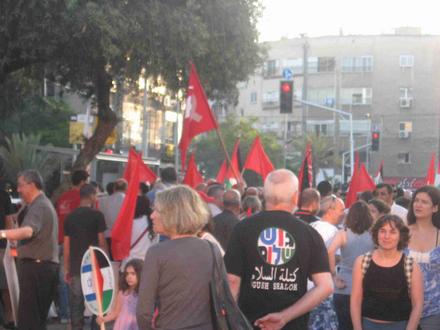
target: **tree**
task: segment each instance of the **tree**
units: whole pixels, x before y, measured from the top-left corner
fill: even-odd
[[[281,146],[278,142],[275,134],[271,133],[261,133],[255,128],[256,118],[239,118],[234,115],[229,115],[224,122],[220,124],[221,133],[225,142],[226,147],[230,156],[237,137],[240,138],[240,152],[243,165],[250,147],[256,136],[260,135],[266,152],[276,168],[282,166],[282,150]],[[211,132],[200,136],[192,146],[196,153],[196,159],[206,177],[210,178],[213,177],[215,178],[222,162],[225,158],[224,152],[220,143],[216,132]],[[245,171],[245,178],[248,183],[256,184],[256,175],[252,175],[251,171]]]
[[[68,147],[69,120],[73,112],[66,103],[57,97],[46,97],[42,96],[41,91],[43,88],[43,81],[35,79],[30,75],[19,70],[10,75],[7,80],[3,85],[3,89],[0,93],[0,108],[10,109],[11,111],[6,120],[0,121],[0,142],[4,137],[11,136],[15,133],[21,135],[40,134],[42,144],[51,144],[62,147]],[[1,97],[8,95],[10,97]]]
[[[38,170],[44,179],[48,179],[59,165],[60,161],[55,156],[50,156],[43,151],[39,151],[37,148],[41,143],[41,136],[32,134],[27,136],[25,135],[13,134],[11,139],[6,138],[6,146],[0,146],[0,159],[1,163],[0,170],[2,173],[1,177],[5,178],[14,182],[19,172],[26,169],[34,169]]]
[[[297,174],[301,165],[306,147],[307,143],[311,143],[312,147],[312,157],[314,178],[316,174],[318,169],[332,167],[336,166],[336,161],[334,153],[334,146],[332,141],[325,137],[314,134],[309,134],[304,137],[297,139],[293,141],[294,157],[288,161],[287,166]]]
[[[10,74],[18,69],[34,65],[44,64],[44,76],[89,96],[94,95],[97,110],[98,124],[92,137],[86,141],[77,158],[73,168],[84,168],[101,149],[119,120],[110,107],[110,93],[115,81],[126,81],[135,85],[143,68],[148,76],[162,77],[170,89],[176,91],[185,85],[187,64],[190,59],[195,63],[208,95],[214,98],[226,97],[234,91],[237,82],[245,79],[256,67],[260,60],[260,49],[257,42],[256,20],[260,10],[257,0],[134,0],[127,1],[113,0],[104,1],[70,0],[19,1],[5,0],[0,7],[2,21],[0,40],[5,47],[0,53],[0,84]]]

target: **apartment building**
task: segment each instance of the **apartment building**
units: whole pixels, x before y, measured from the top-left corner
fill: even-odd
[[[439,153],[440,103],[440,36],[422,35],[419,28],[401,28],[391,35],[372,35],[328,36],[312,38],[303,37],[266,43],[268,54],[263,66],[248,81],[239,84],[239,101],[235,109],[237,115],[258,117],[260,131],[276,131],[281,138],[298,138],[306,129],[307,133],[317,133],[333,141],[334,148],[339,155],[348,154],[350,125],[347,119],[328,111],[311,106],[306,106],[294,101],[293,114],[280,114],[279,103],[280,79],[291,73],[293,77],[295,98],[349,112],[353,114],[353,131],[355,138],[355,147],[360,149],[362,159],[366,160],[371,174],[384,160],[384,175],[398,183],[403,180],[408,181],[425,176],[432,152]],[[373,131],[380,133],[379,151],[371,151],[371,135]],[[340,173],[342,169],[336,169],[336,173]]]

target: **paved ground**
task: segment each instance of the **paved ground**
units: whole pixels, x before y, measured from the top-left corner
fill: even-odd
[[[70,326],[69,325],[61,324],[60,323],[57,319],[51,319],[53,320],[49,320],[48,323],[47,330],[70,330]],[[84,330],[91,330],[90,324],[90,320],[89,320],[84,328]],[[107,325],[106,328],[106,330],[108,330],[112,329],[111,326]],[[0,329],[6,329],[0,325]]]

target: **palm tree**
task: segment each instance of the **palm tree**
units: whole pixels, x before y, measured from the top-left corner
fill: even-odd
[[[58,158],[54,156],[50,156],[47,152],[41,151],[36,148],[40,145],[41,137],[39,134],[33,134],[25,135],[13,134],[10,139],[5,137],[5,144],[0,147],[1,173],[2,172],[4,178],[15,182],[18,173],[23,170],[28,169],[34,169],[38,170],[44,179],[47,179],[53,172],[59,166],[60,162]]]
[[[299,139],[295,139],[292,143],[295,151],[294,155],[289,163],[294,166],[290,166],[294,171],[298,171],[302,161],[304,157],[304,153],[306,148],[307,143],[311,143],[312,149],[312,155],[314,178],[319,168],[337,167],[340,161],[334,153],[334,148],[333,141],[325,137],[320,136],[315,134],[309,134]]]

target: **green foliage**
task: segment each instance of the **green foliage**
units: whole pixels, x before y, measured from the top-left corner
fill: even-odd
[[[64,102],[57,98],[41,96],[42,82],[32,78],[25,74],[20,70],[12,74],[6,79],[5,90],[0,90],[0,107],[11,110],[11,114],[8,114],[7,119],[0,122],[0,132],[5,136],[10,136],[15,133],[28,135],[29,134],[40,134],[42,144],[51,144],[62,147],[68,147],[69,120],[73,112]],[[9,89],[13,89],[13,92]]]
[[[229,115],[221,125],[221,132],[229,155],[231,155],[236,139],[240,137],[240,152],[243,166],[248,152],[253,141],[258,134],[261,137],[265,150],[275,167],[282,167],[282,150],[281,146],[278,142],[275,134],[266,133],[264,134],[260,133],[254,126],[257,120],[256,118],[249,119],[243,118],[239,118],[234,115]],[[197,162],[205,173],[206,178],[215,177],[224,159],[224,153],[220,143],[216,132],[211,132],[198,137],[193,145],[193,149],[196,150],[196,158]],[[245,171],[245,177],[248,182],[248,175],[252,182],[255,181],[255,176],[249,171]]]
[[[121,78],[135,83],[144,68],[148,76],[162,77],[172,92],[185,87],[189,59],[195,63],[208,96],[216,100],[236,97],[236,82],[244,80],[255,70],[261,59],[261,49],[257,42],[258,36],[256,22],[261,9],[259,0],[52,0],[31,0],[27,1],[5,0],[0,2],[0,90],[7,76],[21,68],[38,67],[45,77],[58,82],[86,95],[95,97],[100,121],[94,135],[86,142],[75,163],[74,168],[84,168],[103,147],[106,137],[110,135],[118,120],[109,105],[110,89],[114,87],[113,82]],[[6,107],[0,107],[0,115],[7,112]]]
[[[287,167],[292,170],[297,174],[303,160],[306,147],[307,143],[311,143],[312,147],[312,155],[313,169],[315,173],[319,168],[326,168],[335,166],[335,162],[334,147],[333,141],[326,137],[321,136],[314,134],[309,134],[302,138],[293,141],[293,148],[294,150],[293,157],[287,161]]]
[[[59,159],[50,156],[46,153],[35,148],[40,145],[41,140],[41,136],[36,134],[24,135],[13,134],[11,139],[6,138],[5,146],[0,146],[1,171],[3,174],[4,178],[15,182],[18,173],[23,170],[28,169],[35,169],[39,171],[43,178],[47,179],[59,165]]]

